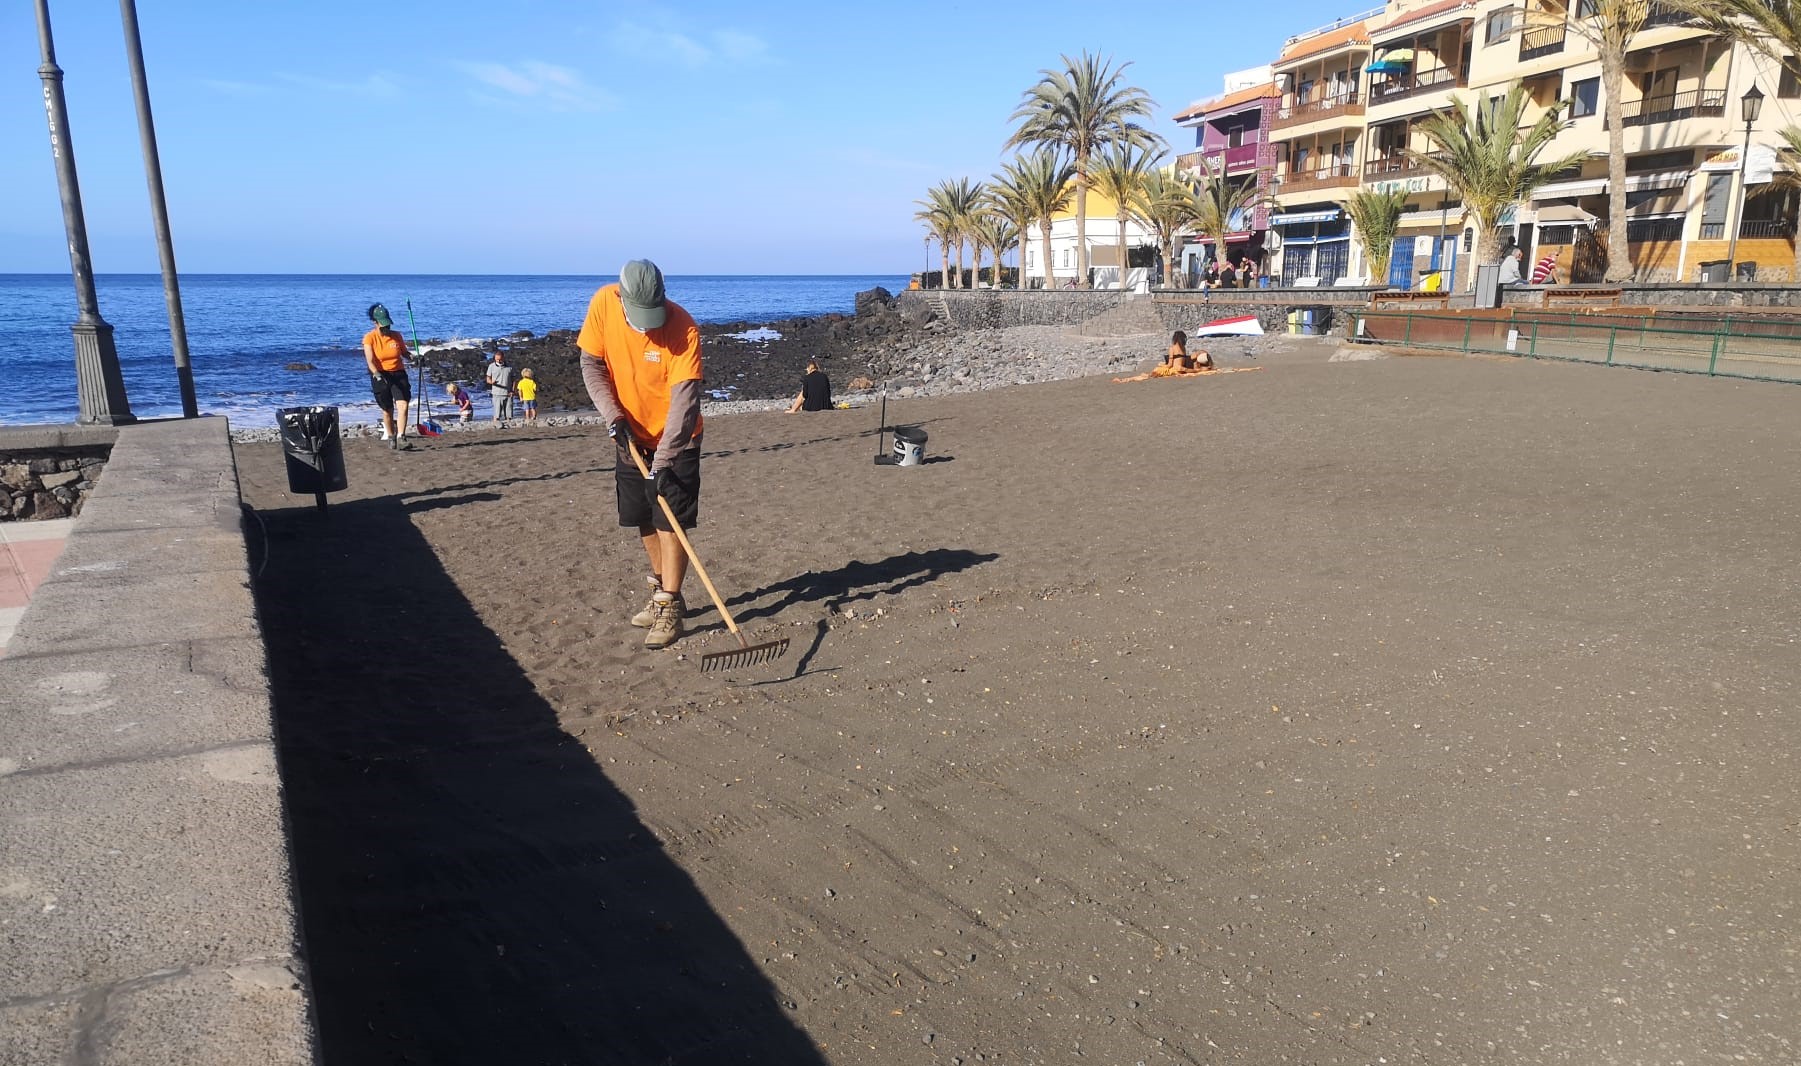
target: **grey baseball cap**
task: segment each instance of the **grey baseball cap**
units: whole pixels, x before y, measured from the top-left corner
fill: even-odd
[[[633,260],[624,265],[620,273],[620,293],[624,312],[629,324],[639,331],[654,330],[664,325],[667,319],[666,298],[663,275],[658,267],[650,260]]]

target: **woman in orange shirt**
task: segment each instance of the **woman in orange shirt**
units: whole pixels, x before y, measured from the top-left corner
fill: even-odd
[[[414,446],[406,434],[408,408],[411,398],[407,367],[408,349],[402,336],[393,329],[390,314],[382,304],[376,303],[369,308],[368,315],[375,327],[363,337],[362,344],[375,401],[382,412],[384,439],[390,439],[395,450],[409,450]]]

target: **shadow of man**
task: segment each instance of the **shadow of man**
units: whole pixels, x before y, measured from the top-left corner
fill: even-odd
[[[252,564],[267,644],[307,959],[315,990],[323,1061],[331,1063],[692,1063],[821,1064],[823,1060],[734,934],[580,743],[560,729],[555,714],[447,574],[410,517],[420,507],[452,505],[455,497],[414,503],[394,496],[335,504],[323,518],[309,507],[259,511],[267,536]]]

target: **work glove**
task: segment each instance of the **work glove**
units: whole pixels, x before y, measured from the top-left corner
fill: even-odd
[[[632,441],[629,425],[626,419],[620,418],[610,424],[608,430],[618,449],[626,450],[628,442]]]
[[[668,467],[658,470],[650,471],[646,483],[657,496],[664,496],[668,475]]]

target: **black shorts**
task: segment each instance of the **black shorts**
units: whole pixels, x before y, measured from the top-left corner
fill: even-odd
[[[641,528],[647,526],[666,531],[671,529],[668,518],[655,498],[655,491],[623,448],[616,448],[616,488],[620,526]],[[698,522],[698,506],[700,491],[700,447],[689,447],[676,455],[664,477],[664,494],[683,529],[692,529]],[[640,454],[649,466],[650,456],[641,449]]]
[[[382,411],[391,413],[396,400],[410,403],[411,399],[410,383],[405,369],[393,371],[382,371],[371,379],[374,400]]]

